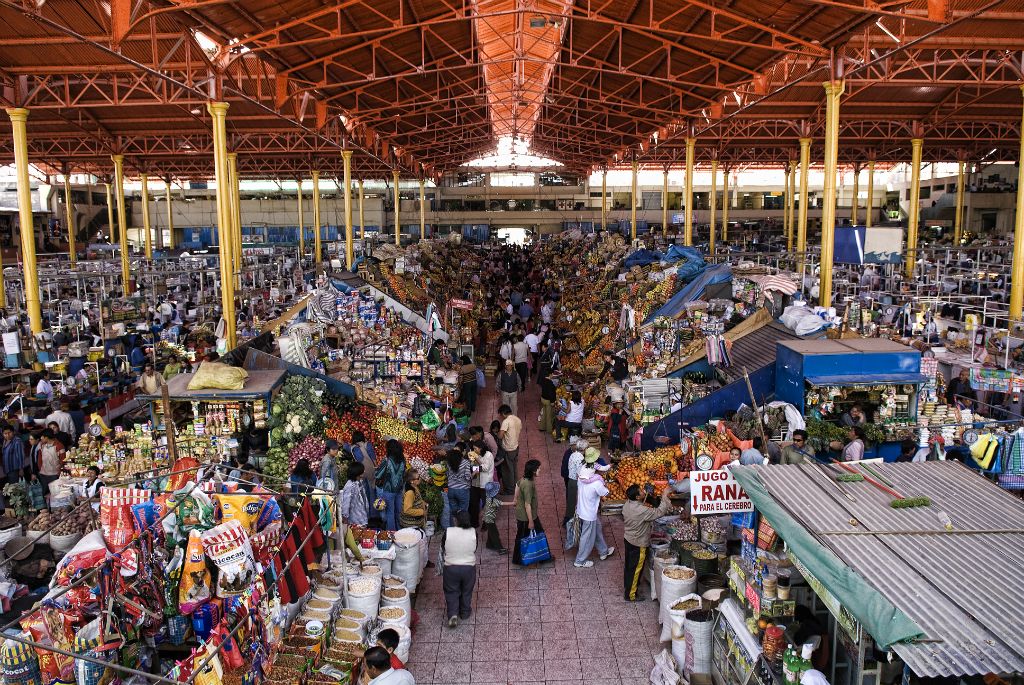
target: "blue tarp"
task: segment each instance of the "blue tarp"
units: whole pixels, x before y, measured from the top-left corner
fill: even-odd
[[[661,261],[664,256],[659,252],[645,249],[641,249],[625,257],[624,265],[627,269],[636,266],[645,266],[649,264]]]
[[[674,295],[666,304],[650,315],[644,323],[648,323],[659,317],[675,317],[681,312],[687,303],[700,297],[707,286],[730,281],[731,277],[731,270],[728,264],[721,264],[708,268],[701,260],[700,270],[691,281]],[[685,279],[682,272],[694,262],[689,261],[677,271],[680,279]]]
[[[674,263],[685,258],[692,261],[698,261],[702,264],[704,264],[703,256],[700,251],[692,247],[687,247],[673,244],[669,247],[663,258],[665,262]]]

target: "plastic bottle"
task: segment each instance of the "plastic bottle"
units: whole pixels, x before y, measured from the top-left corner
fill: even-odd
[[[799,673],[797,670],[798,659],[792,644],[785,649],[782,661],[784,681],[786,685],[797,685],[799,682]]]
[[[802,678],[803,673],[814,668],[811,660],[815,646],[811,643],[806,643],[802,645],[800,657],[798,658],[797,673],[797,681],[799,682]]]

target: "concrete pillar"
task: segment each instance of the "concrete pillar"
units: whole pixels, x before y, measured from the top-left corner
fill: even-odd
[[[636,224],[637,220],[638,184],[638,162],[634,156],[632,164],[631,199],[631,239],[636,241],[637,233],[637,228]]]
[[[840,80],[824,83],[826,95],[826,116],[823,205],[820,274],[820,288],[819,301],[821,306],[830,308],[832,301],[832,273],[834,249],[834,240],[836,217],[836,177],[838,157],[838,134],[840,98],[844,90],[844,83]]]
[[[42,332],[42,324],[40,304],[40,291],[36,263],[36,251],[29,171],[27,135],[27,121],[29,110],[22,108],[10,108],[6,110],[12,124],[12,128],[16,179],[20,239],[21,243],[25,301],[31,332],[37,334]],[[2,262],[0,262],[0,303],[6,308],[6,295],[2,281]]]
[[[72,270],[77,267],[77,251],[74,219],[72,208],[70,178],[69,172],[63,175],[63,181],[65,197],[65,218],[68,234],[69,256]],[[2,262],[0,262],[0,272],[2,272]]]
[[[129,245],[127,235],[127,221],[123,179],[123,155],[113,155],[112,160],[114,164],[114,190],[116,197],[118,216],[118,231],[121,254],[122,289],[125,297],[130,296],[133,291],[130,279],[130,266]]]
[[[662,233],[663,237],[667,236],[668,218],[668,199],[669,173],[667,167],[663,172],[662,203]]]
[[[298,231],[298,238],[299,260],[303,258],[305,252],[304,233],[304,214],[302,180],[297,178],[297,209]]]
[[[311,174],[313,186],[313,217],[314,239],[314,263],[315,267],[319,267],[322,262],[322,242],[321,233],[322,227],[320,209],[319,174],[319,170],[313,170]]]
[[[711,163],[711,183],[709,201],[709,229],[710,233],[709,238],[709,255],[714,255],[716,250],[716,219],[717,187],[718,159],[713,159]]]
[[[958,169],[956,199],[954,230],[954,238],[953,245],[959,247],[962,241],[964,205],[965,183],[965,162],[961,160],[958,164]]]
[[[343,166],[343,185],[345,232],[345,245],[346,269],[351,271],[354,263],[354,232],[352,199],[351,166],[352,150],[342,150]]]
[[[152,260],[153,256],[150,218],[149,209],[148,174],[141,174],[140,178],[141,182],[141,197],[143,225],[145,253],[147,260]]]
[[[1009,316],[1012,321],[1020,321],[1022,316],[1022,305],[1024,305],[1024,116],[1022,122],[1020,146],[1020,158],[1021,162],[1018,166],[1018,176],[1016,200],[1016,211],[1014,227],[1014,239],[1009,312]],[[1020,86],[1023,94],[1024,86]]]
[[[601,201],[601,226],[602,232],[607,231],[607,170],[602,170]]]
[[[394,229],[395,245],[400,247],[401,241],[400,208],[400,192],[399,188],[400,172],[397,168],[393,170],[394,210]]]
[[[365,218],[364,214],[365,204],[364,183],[363,179],[359,179],[358,182],[359,204],[359,215],[360,237],[361,240],[365,241],[366,236],[365,229]],[[365,244],[363,248],[365,252]]]
[[[684,195],[685,204],[684,223],[684,244],[691,247],[693,243],[693,179],[695,148],[695,138],[686,138],[686,145]]]
[[[915,137],[912,141],[911,181],[910,196],[908,204],[908,216],[907,249],[905,271],[907,279],[913,278],[917,255],[918,233],[920,210],[920,177],[923,140]]]
[[[792,159],[789,163],[788,189],[786,201],[786,212],[788,216],[789,226],[789,232],[787,236],[787,253],[793,253],[796,235],[795,197],[798,162]]]
[[[808,191],[809,156],[811,139],[802,137],[799,141],[800,147],[800,199],[798,211],[796,251],[799,255],[799,264],[801,268],[804,263],[806,250],[808,208],[809,204]]]
[[[851,204],[851,225],[856,226],[858,223],[858,206],[859,184],[859,180],[860,166],[856,163],[853,168],[853,198]]]
[[[420,239],[421,241],[425,239],[425,217],[426,211],[425,188],[425,178],[421,177],[419,180],[419,212],[420,234]]]
[[[874,178],[875,160],[869,160],[867,170],[867,195],[866,206],[865,227],[872,228],[875,209],[874,206]]]
[[[168,250],[173,250],[175,246],[173,215],[173,209],[171,187],[171,180],[169,176],[165,182],[165,190],[167,209],[168,243]]]
[[[728,225],[730,204],[729,187],[730,168],[726,167],[723,176],[723,196],[722,219],[722,241],[728,243]]]
[[[212,121],[217,210],[217,216],[221,286],[222,316],[225,322],[225,338],[228,349],[233,349],[236,345],[236,316],[234,298],[234,274],[232,270],[233,253],[232,238],[232,198],[226,136],[226,114],[230,103],[222,102],[212,102],[207,105]]]

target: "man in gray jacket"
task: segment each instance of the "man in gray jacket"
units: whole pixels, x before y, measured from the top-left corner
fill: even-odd
[[[639,486],[634,484],[626,490],[626,501],[623,507],[625,559],[624,563],[624,600],[636,602],[642,599],[638,591],[640,579],[647,559],[653,523],[659,518],[666,515],[671,505],[670,499],[671,488],[666,487],[658,506],[653,508],[645,502],[646,496],[641,490]]]

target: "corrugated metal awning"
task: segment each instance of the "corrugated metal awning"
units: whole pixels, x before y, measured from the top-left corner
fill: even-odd
[[[807,376],[806,380],[814,386],[859,386],[889,384],[915,384],[928,382],[929,377],[923,374],[914,372],[894,372],[890,373],[847,375],[831,375]]]

